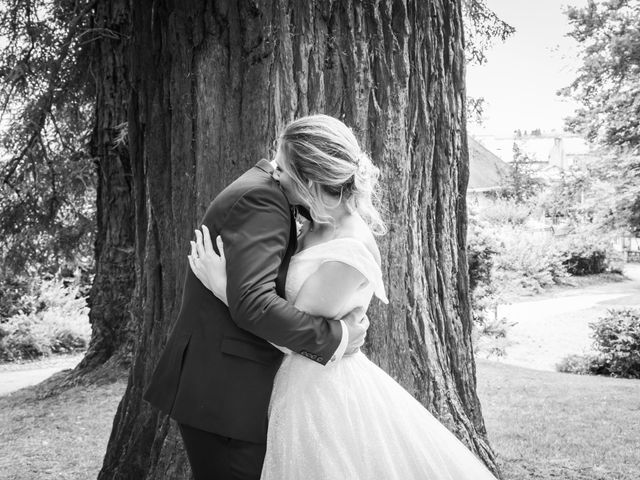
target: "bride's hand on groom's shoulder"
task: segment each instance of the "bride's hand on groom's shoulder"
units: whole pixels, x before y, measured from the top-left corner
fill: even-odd
[[[195,229],[196,240],[191,242],[191,252],[188,258],[191,269],[196,276],[203,284],[208,289],[219,299],[228,306],[226,291],[227,284],[226,265],[226,259],[224,255],[224,249],[221,237],[217,235],[216,244],[220,255],[216,254],[212,244],[210,232],[206,226],[202,224],[202,231]]]

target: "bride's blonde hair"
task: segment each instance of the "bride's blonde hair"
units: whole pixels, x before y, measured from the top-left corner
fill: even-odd
[[[387,231],[379,212],[375,205],[378,201],[378,193],[377,189],[379,170],[372,162],[369,156],[361,149],[353,132],[342,122],[330,116],[319,114],[300,118],[291,122],[285,127],[278,140],[278,148],[282,154],[284,167],[292,179],[299,195],[308,204],[313,221],[320,223],[331,223],[331,219],[325,212],[329,206],[324,202],[322,193],[326,193],[345,203],[350,212],[357,211],[367,223],[374,234],[381,235]]]

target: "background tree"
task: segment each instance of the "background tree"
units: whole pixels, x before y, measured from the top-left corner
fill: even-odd
[[[77,39],[88,27],[92,4],[85,2],[40,1],[0,1],[0,118],[0,136],[0,355],[3,359],[30,358],[49,353],[86,347],[87,333],[83,323],[84,300],[77,302],[73,299],[77,292],[85,296],[91,283],[93,264],[92,246],[95,227],[95,173],[87,142],[91,129],[91,99],[93,95],[88,47]],[[36,331],[35,325],[44,319],[42,311],[57,307],[46,298],[50,288],[59,290],[58,300],[69,298],[74,305],[70,310],[78,314],[70,322],[71,328],[49,325],[47,330]],[[25,315],[30,321],[21,321]]]
[[[611,0],[597,3],[591,0],[586,7],[568,7],[566,11],[572,28],[569,35],[580,44],[582,63],[577,77],[571,85],[562,91],[565,95],[570,95],[580,102],[582,106],[568,124],[575,130],[586,135],[589,140],[612,146],[637,148],[640,143],[640,113],[637,108],[640,98],[640,3],[636,0]]]
[[[0,2],[0,36],[7,44],[0,54],[0,95],[2,120],[5,127],[1,147],[8,155],[0,161],[1,184],[0,211],[1,280],[16,287],[2,289],[0,304],[20,303],[1,299],[8,291],[22,296],[42,276],[67,276],[79,273],[84,287],[92,286],[89,294],[90,314],[93,332],[88,354],[65,383],[71,384],[81,379],[89,380],[126,371],[131,348],[129,305],[134,282],[133,261],[134,228],[131,173],[126,142],[126,127],[128,96],[126,43],[130,21],[127,1],[89,1],[81,2],[28,0],[21,2]]]
[[[34,1],[0,3],[0,36],[3,40],[3,47],[0,51],[0,121],[4,127],[0,139],[0,231],[1,271],[3,278],[26,273],[42,275],[68,274],[76,267],[91,269],[91,245],[94,221],[91,196],[95,186],[91,159],[86,145],[91,126],[84,119],[91,115],[89,99],[93,96],[92,84],[89,80],[88,52],[84,45],[76,40],[78,33],[86,29],[91,5],[85,2],[59,2],[48,4],[45,9]]]
[[[637,157],[629,152],[602,149],[599,153],[600,158],[583,165],[573,165],[564,171],[560,179],[551,184],[543,199],[542,206],[549,215],[562,217],[574,225],[589,226],[597,234],[601,236],[621,232],[640,233],[640,204],[640,190],[637,174],[629,167],[637,163]]]
[[[492,10],[487,7],[485,0],[462,0],[463,21],[465,34],[465,50],[467,62],[479,65],[484,64],[487,60],[486,53],[493,44],[497,41],[504,41],[515,32],[514,28],[499,18]]]
[[[313,1],[284,5],[279,1],[225,2],[143,0],[131,3],[130,97],[128,135],[136,212],[135,289],[132,307],[137,343],[127,389],[119,407],[100,478],[187,478],[188,468],[175,427],[140,399],[178,311],[189,237],[210,201],[225,185],[261,157],[268,155],[279,130],[295,116],[324,111],[346,121],[381,168],[390,233],[380,241],[391,302],[389,306],[374,305],[371,313],[372,325],[366,348],[371,358],[399,381],[495,470],[495,460],[487,440],[475,383],[467,275],[465,194],[468,178],[465,109],[463,30],[461,2],[422,1],[373,3]]]
[[[542,185],[541,180],[535,177],[532,167],[533,160],[523,151],[518,143],[514,142],[512,147],[513,149],[513,160],[510,162],[508,172],[501,180],[501,184],[500,197],[512,199],[517,203],[523,203],[535,195],[541,189]]]
[[[134,320],[129,309],[135,284],[135,272],[132,268],[135,257],[134,247],[135,235],[133,183],[127,138],[128,103],[130,94],[128,80],[130,21],[128,0],[98,1],[93,12],[91,29],[87,33],[91,35],[93,43],[92,67],[95,77],[94,125],[90,141],[91,152],[96,164],[97,179],[96,212],[97,229],[94,254],[95,262],[95,274],[89,297],[90,312],[89,317],[92,327],[92,336],[88,351],[71,376],[74,380],[90,381],[108,376],[121,375],[129,368],[133,344]]]
[[[590,1],[585,8],[569,7],[567,13],[572,29],[569,35],[579,43],[582,63],[574,82],[559,93],[572,97],[582,105],[568,122],[569,128],[585,136],[591,141],[610,149],[603,156],[607,163],[604,169],[600,168],[603,181],[612,180],[616,195],[609,198],[614,214],[619,221],[614,222],[628,230],[640,232],[640,111],[637,107],[640,103],[640,3],[636,0],[612,0],[603,2]]]

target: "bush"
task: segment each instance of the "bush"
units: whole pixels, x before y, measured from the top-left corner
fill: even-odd
[[[5,334],[0,342],[0,358],[4,361],[13,361],[17,360],[38,358],[50,353],[46,336],[41,334],[38,328],[38,323],[35,315],[29,316],[22,314],[18,314],[11,318],[9,322],[5,323],[3,327]]]
[[[530,205],[518,204],[512,200],[496,199],[490,201],[480,209],[470,209],[469,223],[468,250],[470,285],[472,291],[479,284],[491,285],[493,291],[500,292],[505,299],[514,296],[539,293],[549,286],[566,283],[569,275],[566,264],[569,254],[566,252],[578,244],[554,236],[531,218],[537,207]]]
[[[492,278],[493,258],[502,248],[498,239],[491,231],[486,224],[478,220],[474,217],[469,217],[469,223],[467,248],[469,279],[471,291],[475,290],[478,285],[490,285]]]
[[[29,314],[21,313],[14,315],[2,324],[0,331],[0,361],[11,361],[37,358],[55,353],[65,353],[86,349],[91,332],[88,320],[88,308],[84,297],[76,298],[78,294],[78,287],[65,287],[61,281],[48,281],[42,283],[41,289],[37,297],[37,301],[42,308]]]
[[[494,256],[502,249],[502,245],[485,222],[480,221],[473,215],[469,222],[469,230],[467,246],[469,281],[469,287],[471,295],[472,315],[474,322],[481,323],[490,319],[499,299],[493,281],[493,274]]]
[[[531,233],[503,226],[499,233],[505,247],[495,258],[495,281],[502,285],[502,291],[510,290],[515,294],[530,293],[538,293],[546,287],[556,284],[561,284],[566,280],[567,274],[561,254],[556,247],[553,238],[537,237]]]
[[[566,268],[568,273],[572,275],[579,276],[602,273],[606,271],[608,267],[608,255],[609,247],[606,241],[599,239],[594,236],[588,236],[583,234],[570,237],[562,247],[563,264]]]
[[[631,309],[611,309],[606,316],[590,324],[593,331],[594,345],[599,354],[602,364],[600,368],[601,372],[613,376],[629,378],[640,378],[640,311]]]
[[[563,258],[563,263],[569,274],[576,276],[592,275],[607,272],[622,272],[624,260],[621,253],[615,251],[613,247],[613,232],[606,233],[592,227],[584,226],[577,232],[559,241],[559,249]]]
[[[522,203],[517,203],[513,200],[497,199],[492,201],[489,207],[483,209],[479,214],[479,218],[495,226],[510,225],[515,226],[524,224],[532,216],[532,207]]]
[[[25,277],[0,275],[0,323],[4,322],[11,317],[20,313],[28,314],[38,309],[38,298],[39,284],[30,281]]]
[[[507,347],[512,344],[508,337],[508,332],[515,323],[509,323],[505,317],[500,318],[484,316],[480,321],[475,321],[473,327],[472,339],[475,353],[478,354],[482,353],[488,358],[492,356],[499,357],[505,356]]]
[[[502,300],[501,293],[493,279],[494,269],[494,257],[503,249],[503,245],[488,224],[471,215],[469,225],[469,231],[467,248],[473,325],[473,343],[475,352],[498,357],[504,356],[508,345],[507,334],[511,325],[507,323],[506,319],[498,319],[496,313],[497,305]]]
[[[586,355],[572,355],[564,358],[556,367],[558,371],[581,374],[597,374],[628,378],[640,378],[640,311],[629,309],[608,310],[607,315],[589,325],[593,331],[594,347],[597,353]]]
[[[556,366],[556,370],[560,372],[584,375],[591,374],[596,374],[600,367],[601,363],[598,356],[593,354],[583,355],[574,354],[564,357]]]

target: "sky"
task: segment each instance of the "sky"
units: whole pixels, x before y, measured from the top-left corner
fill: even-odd
[[[573,101],[555,95],[558,90],[569,85],[576,76],[576,71],[579,65],[576,42],[565,36],[571,28],[563,11],[564,5],[585,6],[588,0],[486,0],[486,4],[502,19],[514,27],[517,31],[504,42],[496,41],[487,53],[487,62],[481,66],[469,65],[467,69],[467,92],[469,96],[485,98],[483,122],[482,126],[470,123],[469,128],[471,134],[508,135],[517,129],[530,131],[539,128],[544,132],[562,132],[565,117],[570,116],[576,106]]]

